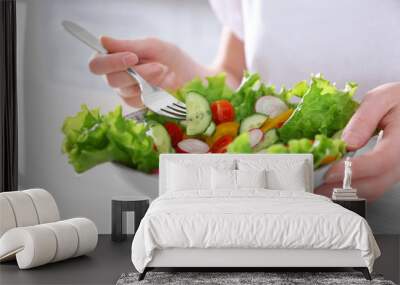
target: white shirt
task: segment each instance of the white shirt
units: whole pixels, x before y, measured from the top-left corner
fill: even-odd
[[[317,1],[311,0],[294,1],[290,0],[209,0],[220,21],[243,40],[245,45],[246,68],[251,71],[260,73],[264,81],[272,83],[278,87],[282,85],[290,86],[295,82],[309,78],[311,73],[321,73],[328,79],[337,83],[340,88],[347,81],[356,81],[359,85],[358,98],[367,91],[381,84],[394,81],[400,81],[400,0],[337,0],[333,1],[321,0]]]

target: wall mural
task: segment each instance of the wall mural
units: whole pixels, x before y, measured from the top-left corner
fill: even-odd
[[[197,67],[211,67],[218,50],[224,24],[207,1],[189,1],[184,5],[178,0],[154,0],[150,1],[134,0],[89,0],[81,2],[44,0],[39,1],[19,0],[17,4],[18,114],[18,184],[21,189],[41,187],[53,194],[58,202],[63,216],[84,216],[93,220],[101,233],[109,233],[111,228],[111,201],[114,196],[145,195],[154,200],[158,195],[158,161],[161,153],[264,153],[281,154],[312,153],[314,158],[315,193],[330,197],[334,188],[342,188],[346,157],[351,161],[351,187],[357,189],[357,195],[368,200],[367,219],[375,233],[400,233],[399,218],[400,188],[398,166],[398,96],[393,96],[399,89],[398,78],[400,62],[397,44],[384,44],[394,40],[395,28],[387,28],[383,34],[378,26],[400,26],[397,8],[385,10],[384,16],[376,16],[369,29],[354,23],[354,14],[331,3],[308,4],[301,9],[318,9],[341,15],[341,21],[310,19],[293,9],[286,9],[284,2],[268,1],[262,21],[268,22],[258,27],[255,17],[245,31],[235,30],[238,37],[254,35],[254,39],[246,39],[243,63],[234,85],[229,70],[215,70],[204,72],[191,72],[190,64],[195,62]],[[120,40],[103,36],[102,45],[121,55],[118,45],[126,39],[135,42],[151,37],[185,52],[183,69],[184,81],[171,76],[172,83],[160,86],[181,103],[161,114],[148,110],[137,112],[137,106],[121,95],[119,84],[105,71],[91,73],[93,57],[92,51],[65,32],[62,25],[63,20],[77,21],[96,35],[110,35]],[[342,137],[343,131],[354,119],[358,129],[368,130],[367,138],[355,147]],[[159,86],[139,69],[158,61],[140,56],[126,57],[124,62],[153,84]],[[360,16],[370,20],[370,10],[379,11],[368,6],[356,7]],[[178,56],[167,58],[163,65],[175,68]],[[367,94],[373,91],[378,94],[365,106]],[[385,103],[393,105],[384,114]],[[323,13],[313,13],[316,18]],[[285,11],[282,15],[273,11]]]

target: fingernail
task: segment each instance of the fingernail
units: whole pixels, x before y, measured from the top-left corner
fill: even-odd
[[[164,65],[161,65],[161,73],[164,74],[167,72],[168,72],[168,67]]]
[[[124,56],[123,55],[122,60],[123,62],[126,67],[132,67],[136,65],[138,61],[138,60],[136,56],[132,54],[129,54]]]
[[[324,181],[327,183],[331,183],[340,181],[342,179],[342,175],[341,174],[333,173],[332,174],[328,174],[328,175],[324,177]]]
[[[362,145],[362,139],[356,132],[346,131],[345,131],[342,136],[342,139],[346,142],[347,146],[351,148],[354,147],[358,147],[361,143]]]

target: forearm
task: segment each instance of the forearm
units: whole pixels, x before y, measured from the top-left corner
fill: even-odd
[[[197,76],[203,78],[208,76],[212,76],[221,72],[225,73],[227,77],[227,84],[233,88],[237,88],[241,81],[245,67],[245,62],[244,49],[243,42],[234,35],[233,33],[226,29],[222,33],[219,50],[215,60],[213,64],[209,66],[202,65],[195,62],[192,63],[195,68],[191,71],[193,72],[187,74],[187,78],[185,80],[190,80]]]
[[[231,87],[236,88],[238,87],[242,79],[246,64],[245,63],[244,45],[242,40],[241,40],[232,32],[228,29],[224,28],[221,38],[219,51],[216,59],[214,65],[210,69],[216,73],[221,72],[225,72],[227,76],[228,83]]]

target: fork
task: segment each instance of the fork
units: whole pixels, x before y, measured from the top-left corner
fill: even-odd
[[[147,108],[143,108],[127,115],[126,117],[133,118],[139,121],[143,121],[144,115],[147,109],[148,109],[158,114],[179,120],[186,120],[186,105],[161,88],[151,85],[144,79],[132,68],[128,68],[126,72],[135,80],[139,87],[141,94],[140,94],[142,101]],[[107,54],[108,52],[101,44],[95,36],[82,27],[75,23],[70,21],[63,21],[62,24],[65,29],[76,38],[78,39],[93,49],[101,54]]]

